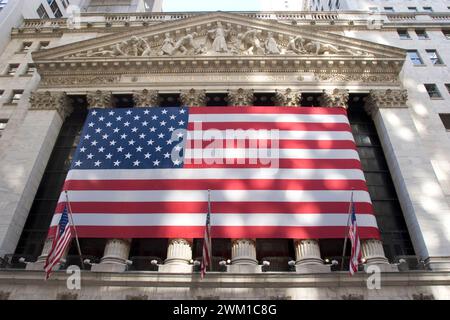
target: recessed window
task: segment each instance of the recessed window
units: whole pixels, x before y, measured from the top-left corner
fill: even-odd
[[[423,7],[423,11],[426,12],[433,12],[433,11],[432,7]]]
[[[398,29],[397,31],[400,38],[400,39],[405,40],[411,39],[411,38],[407,30],[405,29]]]
[[[442,60],[438,54],[436,50],[426,50],[427,54],[433,65],[441,65],[443,64]]]
[[[417,10],[418,12],[417,7],[408,7],[408,11],[411,12],[417,12]]]
[[[18,104],[20,100],[21,99],[23,94],[23,90],[14,90],[11,96],[9,103],[12,104]]]
[[[28,64],[27,68],[26,75],[30,76],[34,75],[35,71],[36,73],[36,68],[35,64]]]
[[[450,84],[445,84],[445,86],[449,94],[450,94]]]
[[[47,0],[48,4],[49,4],[52,11],[56,19],[62,17],[62,14],[60,10],[56,0]]]
[[[37,12],[38,16],[42,19],[48,19],[49,17],[49,16],[43,5],[42,4],[38,7]]]
[[[450,131],[450,114],[439,114],[440,117],[447,131]]]
[[[438,89],[436,84],[424,84],[425,87],[430,97],[430,98],[435,99],[441,98],[442,97],[441,94]]]
[[[407,54],[414,66],[415,65],[423,65],[423,62],[417,50],[411,50],[407,51]]]
[[[39,43],[39,47],[40,51],[42,48],[42,50],[47,48],[49,46],[50,42],[46,41],[43,41]]]
[[[19,64],[10,64],[8,67],[6,74],[10,76],[14,76],[16,74],[19,67]]]
[[[447,40],[450,40],[450,29],[443,29],[442,32],[444,36]]]
[[[417,35],[418,39],[423,40],[429,39],[429,37],[427,33],[424,29],[416,29],[415,31]]]
[[[6,119],[0,119],[0,137],[2,136],[3,132],[6,127],[8,120]]]
[[[23,42],[20,50],[21,53],[28,53],[30,51],[32,44],[32,42]]]
[[[387,12],[395,12],[393,7],[384,7],[384,11]]]

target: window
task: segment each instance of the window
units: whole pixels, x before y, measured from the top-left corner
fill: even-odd
[[[447,40],[450,40],[450,29],[443,29],[442,32],[443,34]]]
[[[8,66],[8,70],[7,70],[6,74],[10,76],[14,76],[16,74],[19,67],[19,64],[11,64]]]
[[[384,11],[387,12],[395,12],[393,7],[384,7]]]
[[[426,12],[433,12],[433,11],[432,7],[423,7],[423,11]]]
[[[425,30],[421,29],[416,29],[415,31],[417,35],[418,39],[423,40],[429,39],[429,37]]]
[[[36,70],[36,66],[33,64],[28,64],[26,74],[28,76],[33,76]]]
[[[398,29],[397,31],[400,38],[400,39],[404,40],[411,39],[411,38],[407,30],[405,29]]]
[[[433,65],[442,65],[443,63],[436,50],[426,50],[427,54]]]
[[[445,84],[445,86],[449,94],[450,94],[450,84]]]
[[[23,94],[23,90],[14,90],[11,96],[9,103],[12,104],[18,104],[20,100],[21,99]]]
[[[414,66],[415,65],[424,65],[422,60],[417,50],[408,50],[407,53],[410,59]]]
[[[450,114],[439,114],[440,117],[442,122],[443,122],[444,126],[448,132],[449,130],[450,132]]]
[[[62,14],[60,10],[56,0],[47,0],[48,4],[49,4],[52,11],[56,19],[62,17]]]
[[[3,131],[6,127],[6,125],[8,121],[7,119],[0,119],[0,138],[1,136]]]
[[[418,12],[417,7],[408,7],[408,11],[411,12],[417,12],[417,10]]]
[[[437,84],[424,84],[425,88],[427,91],[430,97],[430,98],[435,99],[443,97],[441,95],[441,94],[438,89],[436,85]]]
[[[45,9],[43,5],[42,4],[38,7],[37,12],[38,16],[42,19],[47,19],[49,18],[48,14]]]
[[[47,41],[43,41],[45,42],[40,42],[39,45],[39,50],[46,49],[49,45],[50,43]]]
[[[3,8],[7,5],[8,1],[9,0],[0,0],[0,10],[1,12]]]
[[[32,44],[32,42],[24,42],[23,41],[22,46],[20,50],[21,53],[26,53],[30,51]]]

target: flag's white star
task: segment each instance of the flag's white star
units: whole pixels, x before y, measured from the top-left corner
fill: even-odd
[[[107,156],[106,154],[106,159],[112,159],[112,155],[110,152]]]
[[[168,129],[170,133],[171,132],[172,132],[176,129],[173,127],[171,127]]]
[[[93,164],[97,167],[100,167],[101,163],[101,161],[97,161]]]
[[[80,147],[80,152],[84,153],[86,150],[85,146],[84,148],[83,146],[81,149]]]
[[[155,160],[157,161],[153,161],[153,165],[155,166],[159,166],[160,162],[159,160]]]
[[[111,116],[112,116],[116,113],[114,111],[110,111],[109,114]]]
[[[161,132],[158,136],[158,138],[163,139],[164,138],[164,134],[162,133]]]
[[[117,152],[123,152],[124,147],[123,149],[123,147],[119,147],[118,149],[117,147]]]
[[[165,109],[163,111],[162,109],[162,114],[167,114],[168,111]]]
[[[115,133],[117,133],[121,130],[119,128],[115,128],[113,131]]]
[[[132,132],[135,133],[139,130],[135,127],[135,128],[132,129]]]
[[[123,119],[121,118],[123,117],[120,116],[116,117],[117,122],[118,121],[121,121]]]
[[[89,140],[91,136],[87,134],[87,135],[84,136],[85,141],[86,140]]]
[[[139,134],[140,139],[145,139],[146,135],[145,134],[141,134],[140,136]]]
[[[131,158],[131,154],[129,153],[128,152],[125,156],[126,159],[130,159]]]
[[[138,152],[142,152],[143,148],[139,146],[139,147],[136,148],[137,153]]]
[[[167,124],[165,123],[167,122],[164,121],[160,122],[161,127],[162,126],[165,126]]]
[[[103,117],[99,117],[99,121],[104,121],[105,118],[102,116]]]
[[[186,110],[185,109],[181,109],[180,112],[180,114],[185,114]]]
[[[127,115],[131,115],[132,113],[131,109],[130,111],[129,109],[126,113]]]
[[[103,130],[101,128],[97,128],[95,131],[97,133],[99,133]]]
[[[87,154],[87,159],[91,159],[89,160],[93,159],[94,156],[91,152],[88,156]]]
[[[92,111],[92,115],[95,115],[93,116],[97,115],[97,111],[93,110],[95,111]]]
[[[112,125],[111,121],[110,123],[109,121],[106,125],[106,127],[111,127]]]
[[[174,142],[172,140],[168,140],[166,141],[167,145],[170,145]]]
[[[145,120],[143,123],[142,121],[142,126],[147,126],[148,124],[147,120],[146,122]]]
[[[167,154],[164,154],[164,156],[166,159],[170,158],[170,154],[169,153],[165,153]]]
[[[117,141],[114,140],[110,141],[110,145],[113,146],[117,145],[116,144],[116,142]]]
[[[152,132],[155,132],[157,130],[155,129],[157,128],[154,127],[150,128],[151,133]]]
[[[126,133],[125,135],[124,133],[122,136],[121,134],[121,139],[126,139],[127,137]]]
[[[171,120],[175,120],[176,116],[175,115],[171,115],[170,118]]]
[[[91,144],[92,146],[96,146],[98,143],[98,142],[94,140]]]
[[[175,148],[176,151],[181,151],[182,149],[178,144]]]
[[[131,124],[129,122],[125,122],[124,125],[126,127],[127,127]]]
[[[106,140],[107,138],[108,140],[109,135],[107,134],[105,134],[101,137]]]
[[[140,116],[136,116],[135,115],[134,120],[139,120],[140,118]]]
[[[153,145],[154,143],[154,141],[153,140],[149,140],[147,143],[149,144],[147,145]]]
[[[104,147],[101,147],[97,150],[101,153],[103,153],[105,149]]]
[[[121,162],[117,160],[117,161],[114,162],[114,166],[119,166]]]
[[[174,165],[178,165],[176,166],[180,165],[181,162],[179,160],[175,160],[174,162],[173,160]]]
[[[128,145],[134,145],[135,143],[135,141],[134,140],[130,140],[128,143],[130,144]]]
[[[182,120],[178,122],[180,123],[179,124],[180,126],[185,124],[186,123]]]
[[[82,163],[79,159],[76,163],[75,161],[75,166],[79,167],[79,165],[80,167]]]
[[[151,112],[149,110],[145,110],[144,113],[146,115],[147,115]]]
[[[151,155],[152,154],[146,153],[145,155],[145,159],[150,159]]]
[[[87,125],[92,128],[94,125],[94,123],[92,122]]]
[[[135,166],[139,166],[140,162],[141,161],[137,160],[132,164]]]
[[[152,120],[157,120],[158,118],[158,116],[154,115],[153,117],[152,115]]]
[[[158,152],[159,152],[163,149],[159,146],[158,146],[154,149]]]

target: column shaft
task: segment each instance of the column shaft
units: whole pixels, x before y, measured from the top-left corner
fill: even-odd
[[[330,266],[325,265],[321,257],[319,241],[314,239],[306,239],[302,240],[300,239],[294,241],[295,250],[296,258],[296,271],[300,273],[319,273],[330,272]]]
[[[92,272],[122,272],[126,271],[127,267],[127,261],[129,257],[129,253],[130,249],[131,241],[130,239],[109,239],[106,244],[103,257],[102,258],[100,264],[92,266]]]

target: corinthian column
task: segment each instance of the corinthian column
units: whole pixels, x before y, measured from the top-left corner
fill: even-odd
[[[181,91],[180,97],[182,105],[185,106],[193,107],[206,106],[206,91],[204,90],[199,90],[191,89],[189,90]]]
[[[318,240],[310,239],[303,240],[295,240],[294,242],[296,258],[296,271],[300,273],[322,273],[331,271],[330,266],[325,265],[321,257],[320,249]]]
[[[231,106],[249,106],[253,105],[254,99],[254,95],[253,90],[248,90],[240,88],[241,89],[234,90],[230,90],[228,93],[228,105]]]
[[[96,90],[98,91],[88,92],[87,95],[88,109],[99,108],[112,108],[112,93],[107,91]]]
[[[103,257],[102,258],[100,264],[92,266],[91,270],[94,272],[122,272],[126,271],[127,265],[127,261],[129,257],[129,253],[130,249],[131,241],[130,239],[109,239],[106,244]]]
[[[256,244],[255,240],[251,239],[233,239],[232,242],[232,246],[231,251],[232,257],[231,261],[232,265],[228,266],[228,272],[239,273],[250,273],[261,272],[261,266],[259,266],[256,257]]]
[[[323,107],[341,107],[346,109],[348,108],[349,92],[348,90],[335,89],[333,90],[323,90],[322,94],[319,99],[322,108]]]
[[[160,100],[159,96],[158,91],[154,90],[148,91],[150,90],[144,89],[143,91],[135,92],[133,94],[133,99],[136,107],[158,107],[160,104]]]
[[[193,271],[193,268],[190,262],[192,259],[192,240],[184,239],[170,239],[169,242],[167,252],[167,257],[163,265],[159,266],[159,272],[180,273],[189,273]]]
[[[293,89],[288,88],[284,91],[276,91],[275,96],[276,105],[279,106],[285,106],[294,107],[299,106],[301,102],[302,96],[301,92],[292,90]]]

